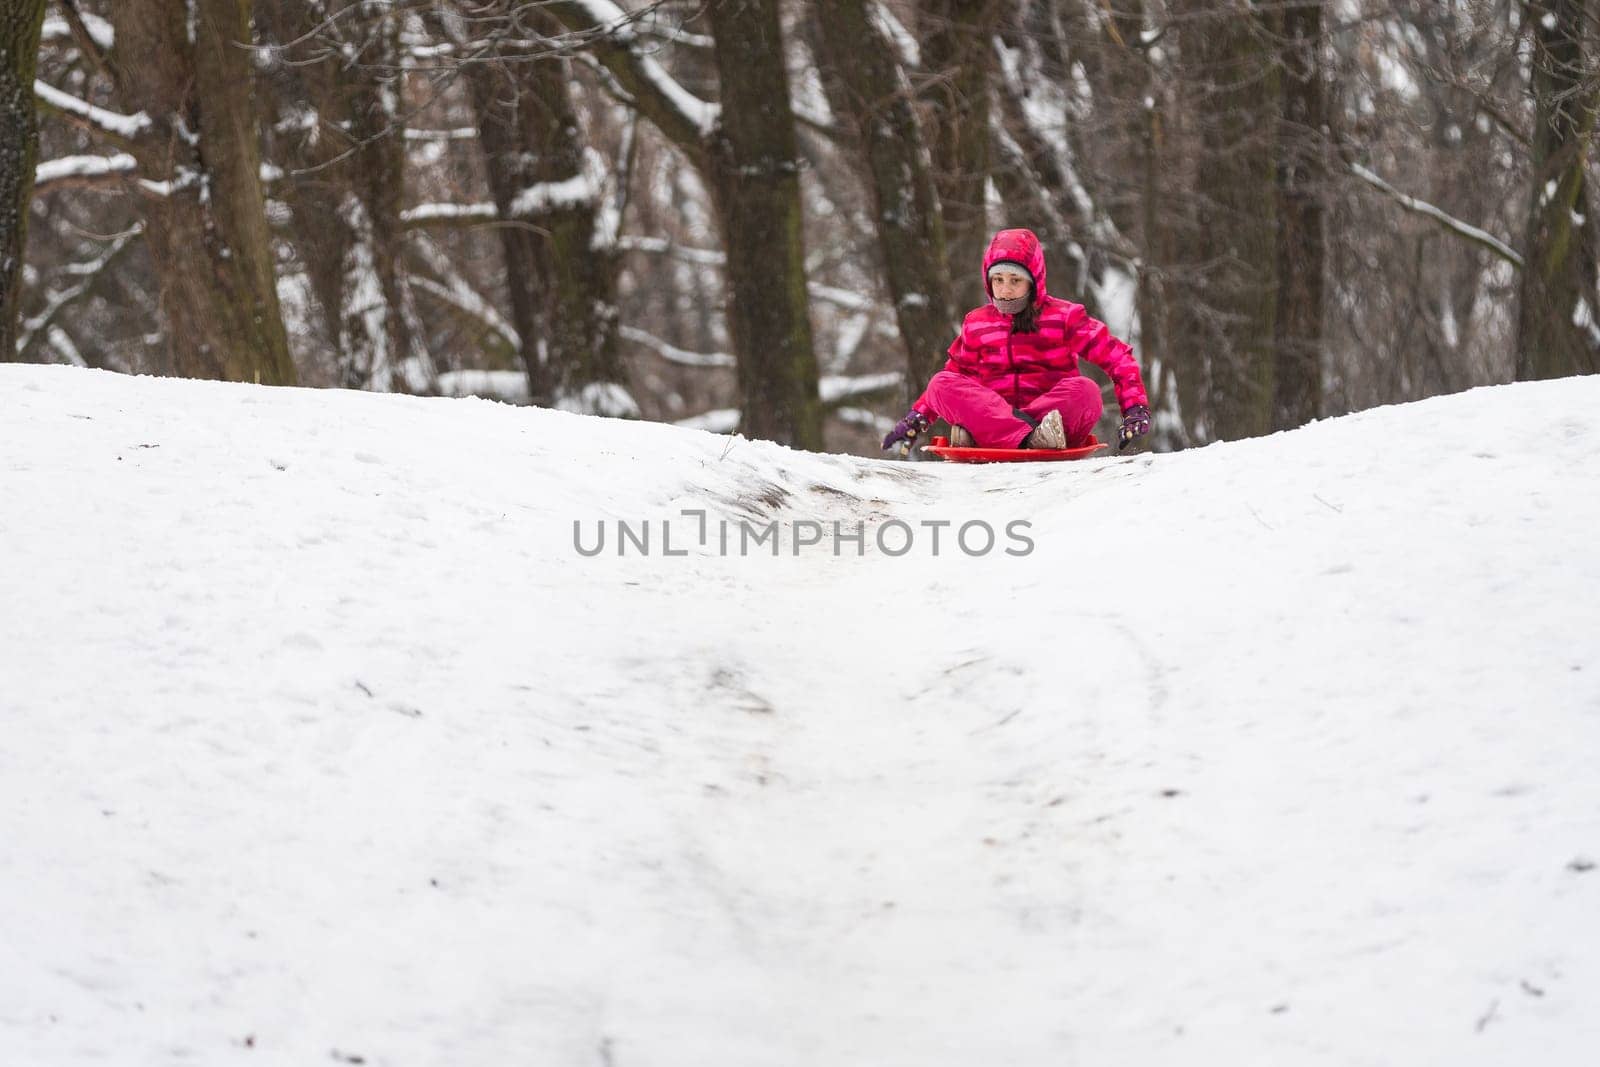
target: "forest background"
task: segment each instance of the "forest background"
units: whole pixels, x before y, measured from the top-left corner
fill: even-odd
[[[628,9],[603,0],[6,0],[0,19],[0,358],[192,377],[497,398],[748,434],[808,448],[876,454],[878,436],[941,364],[962,312],[984,300],[978,261],[993,229],[1025,225],[1046,243],[1051,293],[1082,303],[1134,344],[1151,390],[1157,450],[1269,433],[1330,415],[1487,384],[1600,370],[1592,142],[1597,115],[1594,0],[669,0]]]

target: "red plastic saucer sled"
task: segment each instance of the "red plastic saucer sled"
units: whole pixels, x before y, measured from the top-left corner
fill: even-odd
[[[1084,445],[1066,449],[1018,449],[975,447],[952,447],[947,436],[936,436],[922,449],[948,461],[967,463],[1060,461],[1082,459],[1109,447],[1091,434]]]

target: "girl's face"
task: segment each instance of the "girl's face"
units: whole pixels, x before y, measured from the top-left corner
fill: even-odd
[[[1015,300],[1026,295],[1029,288],[1029,283],[1024,277],[1008,272],[993,274],[990,279],[991,290],[995,298],[1001,300]]]

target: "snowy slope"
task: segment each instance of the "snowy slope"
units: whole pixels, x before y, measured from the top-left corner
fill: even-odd
[[[133,378],[55,367],[0,368],[0,1064],[720,1065],[1594,1064],[1600,1035],[1600,378],[1502,387],[1320,423],[1293,433],[1172,455],[986,469],[819,456],[701,432],[490,404]],[[688,508],[717,521],[783,522],[779,557],[697,545]],[[791,545],[797,523],[864,523],[866,555]],[[996,550],[969,557],[949,544],[954,528],[976,521],[1001,532]],[[615,521],[654,526],[650,554],[616,555]],[[916,536],[905,555],[885,556],[875,539],[897,519]],[[585,542],[611,523],[607,552],[587,558],[574,549],[574,520]],[[1021,521],[1034,550],[1007,556],[1006,524]],[[922,522],[950,521],[937,556]]]

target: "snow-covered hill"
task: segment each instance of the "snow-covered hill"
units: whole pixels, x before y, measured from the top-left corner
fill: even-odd
[[[673,428],[488,404],[131,378],[57,368],[0,366],[0,1063],[661,1066],[1593,1064],[1600,1038],[1600,378],[1487,389],[1178,455],[992,468],[865,462]]]

